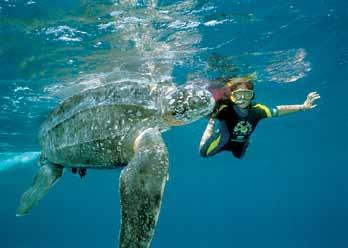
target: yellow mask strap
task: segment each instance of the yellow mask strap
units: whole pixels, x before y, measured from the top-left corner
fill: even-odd
[[[236,100],[236,99],[231,93],[230,99],[234,104]]]

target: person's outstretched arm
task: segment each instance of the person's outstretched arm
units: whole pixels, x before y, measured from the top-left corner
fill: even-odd
[[[282,105],[276,106],[275,116],[281,116],[296,112],[309,110],[314,108],[318,105],[313,103],[318,99],[320,98],[320,95],[316,92],[312,92],[307,95],[307,98],[303,104],[293,105]]]

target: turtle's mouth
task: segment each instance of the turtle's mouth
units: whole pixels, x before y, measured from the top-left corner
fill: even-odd
[[[175,126],[179,126],[184,125],[188,122],[186,122],[175,117],[176,116],[172,114],[174,113],[169,112],[162,114],[162,118],[168,125]]]
[[[193,122],[197,120],[201,117],[204,116],[205,111],[199,111],[192,109],[187,109],[189,110],[181,111],[169,111],[163,114],[162,115],[162,119],[167,123],[171,125],[179,126],[180,125],[185,125]]]

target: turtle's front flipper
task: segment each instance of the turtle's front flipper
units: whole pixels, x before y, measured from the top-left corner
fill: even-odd
[[[135,153],[133,158],[122,172],[120,178],[120,184],[121,212],[122,216],[119,245],[120,248],[148,248],[152,239],[158,218],[164,189],[168,174],[168,156],[166,148],[160,133],[157,129],[150,128],[144,131],[137,139],[134,146]]]
[[[61,176],[63,172],[63,167],[59,165],[53,164],[45,160],[41,161],[40,160],[41,166],[34,179],[33,184],[21,197],[20,203],[15,216],[20,217],[26,215],[38,202],[48,191]]]

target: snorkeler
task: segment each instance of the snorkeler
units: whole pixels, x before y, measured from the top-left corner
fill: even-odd
[[[261,119],[275,117],[297,112],[310,110],[316,107],[315,100],[319,99],[320,95],[315,92],[309,93],[304,103],[299,105],[281,105],[271,109],[262,104],[252,102],[255,96],[254,90],[254,86],[252,82],[252,77],[236,77],[229,80],[223,88],[217,89],[210,89],[214,97],[217,102],[214,110],[209,119],[208,124],[201,139],[200,146],[200,152],[201,156],[206,157],[214,155],[222,151],[230,151],[235,157],[240,159],[244,155],[249,143],[250,136],[255,129],[258,123]]]

